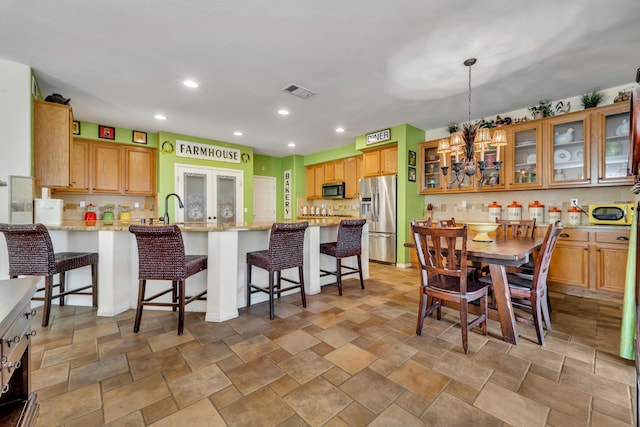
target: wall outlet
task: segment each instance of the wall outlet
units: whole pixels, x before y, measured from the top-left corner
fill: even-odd
[[[577,198],[573,198],[572,200],[571,198],[571,207],[579,207],[578,200]]]
[[[461,201],[461,208],[465,208],[467,207],[467,203],[466,200],[462,200],[464,201]]]

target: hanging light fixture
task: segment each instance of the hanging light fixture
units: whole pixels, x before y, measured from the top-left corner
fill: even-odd
[[[505,130],[496,130],[492,138],[489,128],[480,128],[480,122],[471,124],[471,67],[477,62],[477,58],[469,58],[463,62],[469,68],[468,89],[468,120],[463,125],[461,130],[454,133],[448,138],[440,140],[437,152],[442,155],[441,162],[441,169],[444,176],[448,174],[447,158],[451,156],[451,153],[455,152],[455,160],[451,163],[452,173],[450,185],[457,183],[461,188],[466,177],[477,177],[479,189],[488,178],[483,175],[486,168],[485,151],[491,146],[496,148],[496,159],[493,163],[495,170],[499,171],[502,163],[500,156],[501,147],[507,145],[507,139]],[[481,153],[478,161],[475,154],[477,149]],[[491,186],[495,185],[495,180],[488,180]]]

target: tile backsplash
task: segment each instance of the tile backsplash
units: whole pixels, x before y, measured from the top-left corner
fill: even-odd
[[[359,199],[331,199],[309,200],[302,198],[297,198],[297,204],[298,210],[297,215],[300,216],[303,214],[303,209],[306,205],[308,212],[311,212],[311,208],[325,208],[327,211],[327,215],[334,215],[359,217],[360,213],[360,203]]]

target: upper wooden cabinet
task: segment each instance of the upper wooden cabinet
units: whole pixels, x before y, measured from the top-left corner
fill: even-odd
[[[359,198],[359,181],[361,177],[361,169],[362,157],[360,156],[344,159],[344,171],[345,193],[345,198]]]
[[[322,185],[324,184],[325,170],[325,163],[319,163],[321,164],[311,165],[306,167],[306,199],[318,199],[322,198]]]
[[[59,192],[118,194],[145,195],[154,195],[156,190],[156,150],[151,148],[138,147],[114,143],[105,143],[81,139],[74,139],[72,146],[70,180],[69,187],[55,189]]]
[[[345,159],[334,160],[334,178],[335,182],[345,182]]]
[[[71,107],[60,104],[34,100],[34,172],[36,185],[42,187],[68,187],[70,182],[69,172],[70,166],[70,157],[72,137],[72,125],[73,119]]]
[[[508,140],[512,142],[506,148],[505,157],[510,160],[504,163],[507,176],[506,186],[512,189],[532,189],[541,188],[544,184],[544,179],[542,167],[543,163],[542,124],[540,120],[521,123],[509,127],[508,133]]]
[[[592,140],[590,113],[588,109],[577,113],[560,115],[546,119],[544,125],[544,138],[550,148],[545,154],[545,164],[549,165],[546,171],[547,187],[585,186],[591,184],[590,173],[590,151]]]
[[[312,165],[306,167],[306,199],[318,199],[322,198],[322,185],[326,183],[345,182],[345,198],[355,198],[359,197],[359,187],[361,156],[357,156],[348,158]]]
[[[604,184],[632,184],[633,178],[630,174],[630,141],[629,134],[630,128],[629,117],[630,103],[622,102],[599,108],[595,115],[595,137],[598,142],[595,155],[597,169],[591,173],[599,185]]]
[[[374,149],[363,152],[362,161],[362,171],[363,177],[367,177],[383,175],[390,175],[397,174],[398,170],[398,160],[397,145],[390,145],[378,149]]]

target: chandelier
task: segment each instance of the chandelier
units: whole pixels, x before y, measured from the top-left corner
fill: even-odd
[[[439,141],[437,153],[442,154],[441,161],[441,169],[444,176],[448,174],[447,158],[452,156],[455,152],[455,160],[451,162],[452,175],[451,180],[448,184],[452,185],[457,183],[458,187],[462,187],[466,177],[476,177],[479,189],[487,181],[492,187],[498,179],[489,179],[484,173],[487,166],[485,159],[485,150],[495,148],[496,158],[493,163],[495,171],[499,173],[502,162],[500,158],[501,147],[507,145],[506,130],[496,130],[492,136],[489,128],[480,128],[481,122],[471,123],[471,67],[477,62],[477,58],[471,58],[464,61],[464,65],[469,68],[468,89],[468,121],[464,123],[461,130],[454,133],[449,137]],[[478,159],[475,155],[477,149],[480,154]]]

